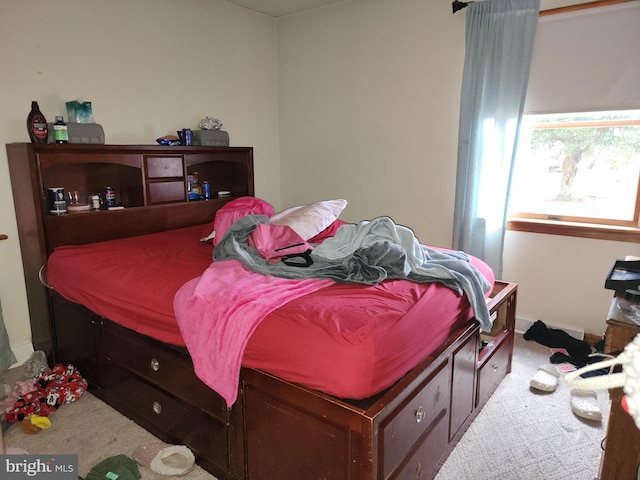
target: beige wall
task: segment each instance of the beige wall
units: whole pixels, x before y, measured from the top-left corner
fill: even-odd
[[[65,102],[79,97],[92,101],[95,120],[103,125],[107,143],[154,144],[155,139],[184,127],[197,128],[198,121],[208,114],[221,119],[230,136],[231,145],[254,146],[257,194],[277,205],[280,201],[277,114],[277,84],[275,19],[234,6],[222,0],[111,0],[107,1],[91,0],[3,0],[0,15],[0,106],[0,206],[0,233],[7,233],[10,239],[0,242],[0,298],[12,345],[19,359],[29,355],[31,337],[10,182],[4,143],[28,141],[26,118],[32,100],[37,100],[47,119],[53,121],[55,115],[66,115]]]
[[[550,325],[571,330],[583,330],[587,333],[602,335],[606,327],[605,321],[612,297],[612,291],[604,289],[605,279],[616,259],[622,259],[627,255],[640,255],[640,245],[634,243],[605,241],[582,238],[515,232],[507,232],[505,247],[503,277],[519,283],[518,298],[518,315],[525,325],[539,319]]]
[[[335,6],[278,19],[281,175],[283,204],[291,204],[329,197],[344,197],[350,201],[343,217],[351,222],[388,214],[398,223],[411,226],[423,242],[441,245],[451,244],[460,89],[464,54],[464,15],[451,15],[451,4],[418,0],[367,0],[345,2]]]
[[[414,229],[423,242],[450,247],[453,214],[457,147],[457,129],[464,50],[465,13],[452,14],[450,2],[430,2],[422,0],[353,0],[328,8],[278,19],[282,202],[287,205],[328,197],[344,197],[350,201],[343,218],[354,221],[385,214]],[[614,260],[629,254],[640,255],[640,245],[567,237],[507,232],[503,278],[520,283],[518,312],[521,328],[538,319],[553,326],[600,335],[604,332],[604,322],[612,294],[603,288],[605,278]],[[577,2],[544,1],[543,10]]]

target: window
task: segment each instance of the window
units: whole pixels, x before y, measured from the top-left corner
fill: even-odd
[[[640,44],[640,1],[604,0],[543,11],[540,15],[524,109],[525,113],[510,193],[508,229],[524,231],[626,241],[640,242],[638,186],[640,182],[638,131],[640,124],[640,64],[637,51]]]
[[[515,218],[630,227],[637,227],[640,216],[639,188],[640,182],[640,110],[625,111],[524,116],[511,187],[509,214]]]

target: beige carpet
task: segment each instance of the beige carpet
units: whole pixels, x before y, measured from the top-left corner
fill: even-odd
[[[52,423],[52,427],[35,435],[24,434],[18,425],[11,426],[4,436],[5,446],[25,449],[30,454],[78,454],[78,474],[84,477],[94,465],[111,456],[124,454],[130,457],[138,446],[160,441],[157,438],[89,393],[85,393],[78,402],[63,405],[49,417]],[[182,477],[170,477],[188,480],[217,480],[214,476],[196,465],[193,471]],[[145,467],[139,467],[143,480],[165,480],[169,477],[158,474]],[[12,381],[15,376],[15,372],[11,371],[4,375]],[[0,377],[0,383],[7,383],[8,379]]]
[[[517,334],[513,371],[503,382],[484,408],[442,468],[435,480],[593,480],[597,474],[601,452],[600,444],[605,435],[606,420],[591,424],[581,420],[571,412],[569,390],[562,382],[554,393],[543,395],[533,394],[527,386],[538,365],[549,361],[549,349],[534,342],[526,342]],[[118,454],[131,455],[135,447],[156,441],[155,437],[115,411],[90,394],[85,394],[78,403],[64,405],[49,418],[54,426],[35,435],[25,435],[16,424],[5,433],[5,446],[22,448],[33,454],[79,454],[79,474],[83,476],[96,464],[108,457]],[[184,480],[216,480],[213,476],[197,466]],[[140,471],[144,480],[158,480],[167,478],[141,466]],[[598,400],[603,412],[609,412],[608,393],[599,391]],[[11,382],[20,369],[15,369],[0,377],[0,382]],[[273,479],[278,480],[305,480],[301,479]]]

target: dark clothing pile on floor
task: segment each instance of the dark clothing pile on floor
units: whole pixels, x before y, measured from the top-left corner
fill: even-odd
[[[534,341],[551,348],[564,348],[568,353],[568,355],[560,352],[553,353],[550,358],[550,362],[554,364],[569,363],[573,365],[577,368],[581,368],[589,364],[595,363],[610,358],[597,354],[602,352],[602,345],[597,344],[594,353],[594,348],[586,342],[573,337],[563,330],[548,327],[544,322],[537,320],[524,334],[525,340]],[[584,372],[583,377],[602,375],[608,373],[608,368],[585,373]]]

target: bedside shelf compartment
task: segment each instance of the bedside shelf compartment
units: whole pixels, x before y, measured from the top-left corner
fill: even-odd
[[[47,188],[65,188],[65,193],[76,190],[87,195],[87,201],[90,201],[88,197],[94,194],[103,194],[105,187],[111,187],[116,193],[116,204],[128,207],[134,207],[145,206],[142,181],[142,170],[139,166],[121,165],[113,163],[98,162],[99,163],[53,165],[45,170],[41,170],[43,189],[41,196],[45,213],[48,213],[47,204]],[[52,163],[43,154],[38,156],[47,160],[43,163]]]
[[[481,332],[478,341],[478,367],[476,394],[476,405],[484,403],[493,393],[504,377],[511,371],[512,355],[514,339],[517,292],[515,288],[511,291],[515,284],[497,281],[489,302],[490,313],[493,320],[493,326],[491,332]]]
[[[219,191],[230,191],[231,195],[237,197],[249,195],[246,179],[248,174],[247,166],[246,162],[234,161],[233,157],[227,160],[222,160],[215,162],[207,162],[203,155],[199,154],[196,155],[190,154],[185,156],[185,161],[188,175],[198,171],[198,178],[200,182],[206,181],[210,182],[212,198],[216,198]]]

